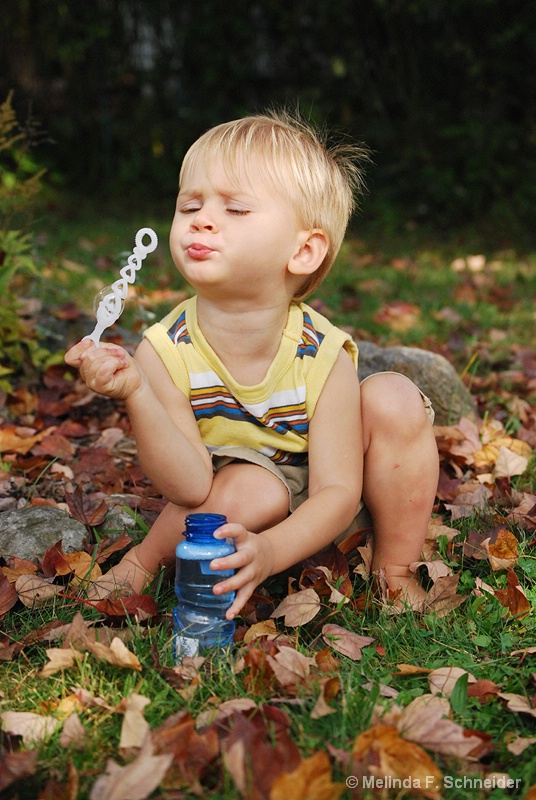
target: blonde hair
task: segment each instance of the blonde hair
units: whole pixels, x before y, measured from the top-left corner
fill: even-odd
[[[349,220],[354,210],[357,196],[364,191],[363,164],[369,161],[369,152],[365,146],[340,141],[334,144],[328,143],[326,134],[316,129],[298,115],[283,111],[269,111],[218,125],[205,133],[193,144],[185,155],[180,174],[180,182],[199,159],[217,155],[235,177],[243,169],[247,170],[252,157],[260,164],[265,176],[279,192],[288,198],[296,212],[299,224],[304,230],[321,229],[328,239],[328,250],[322,264],[305,282],[295,296],[294,300],[302,300],[318,287],[331,268],[342,243]]]

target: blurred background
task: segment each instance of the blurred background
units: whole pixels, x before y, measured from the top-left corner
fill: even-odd
[[[474,223],[495,236],[534,237],[536,215],[536,4],[530,0],[255,0],[43,0],[2,0],[0,7],[0,103],[8,97],[32,145],[25,153],[29,171],[45,167],[48,186],[98,201],[114,198],[139,207],[173,200],[181,157],[193,139],[211,125],[277,104],[298,105],[305,115],[367,143],[374,153],[363,216],[392,227],[428,226],[441,230]]]

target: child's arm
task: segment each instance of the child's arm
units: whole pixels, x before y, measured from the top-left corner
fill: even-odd
[[[229,619],[237,614],[257,586],[270,575],[280,572],[327,546],[353,521],[361,497],[363,473],[363,449],[359,383],[355,368],[348,354],[343,350],[332,370],[319,399],[309,430],[309,498],[283,522],[259,534],[253,534],[240,525],[228,524],[219,529],[221,537],[233,537],[238,551],[223,559],[217,559],[210,563],[213,569],[228,569],[232,567],[238,570],[234,576],[217,584],[214,591],[218,594],[234,590],[238,594],[228,612]]]
[[[157,489],[169,500],[178,505],[197,506],[206,499],[212,484],[212,469],[210,457],[202,441],[189,401],[173,383],[161,360],[148,341],[143,339],[133,359],[122,347],[104,344],[97,348],[90,340],[84,340],[69,350],[65,358],[68,363],[78,368],[85,383],[95,392],[124,401],[128,412],[142,467]]]

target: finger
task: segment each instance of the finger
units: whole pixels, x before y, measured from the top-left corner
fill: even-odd
[[[237,593],[233,602],[226,613],[226,618],[229,620],[233,620],[244,607],[252,594],[255,588],[253,584],[249,583],[240,589]]]
[[[70,348],[65,355],[65,362],[74,367],[79,367],[82,360],[83,354],[94,346],[93,342],[84,338],[81,342],[79,342]]]
[[[213,534],[215,538],[219,539],[232,538],[238,540],[247,538],[248,532],[243,525],[236,523],[226,523],[215,530]]]

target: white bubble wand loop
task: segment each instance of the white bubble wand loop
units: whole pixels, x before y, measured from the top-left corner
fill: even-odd
[[[100,338],[105,329],[114,324],[120,318],[128,292],[128,285],[135,282],[137,269],[139,270],[145,257],[156,249],[158,242],[157,234],[150,228],[142,228],[137,233],[135,239],[135,246],[132,253],[127,259],[127,263],[120,271],[121,278],[114,282],[111,286],[107,286],[99,291],[94,300],[94,310],[97,323],[92,333],[84,338],[92,340],[96,346],[100,347]],[[143,243],[144,236],[150,239],[148,244]]]

